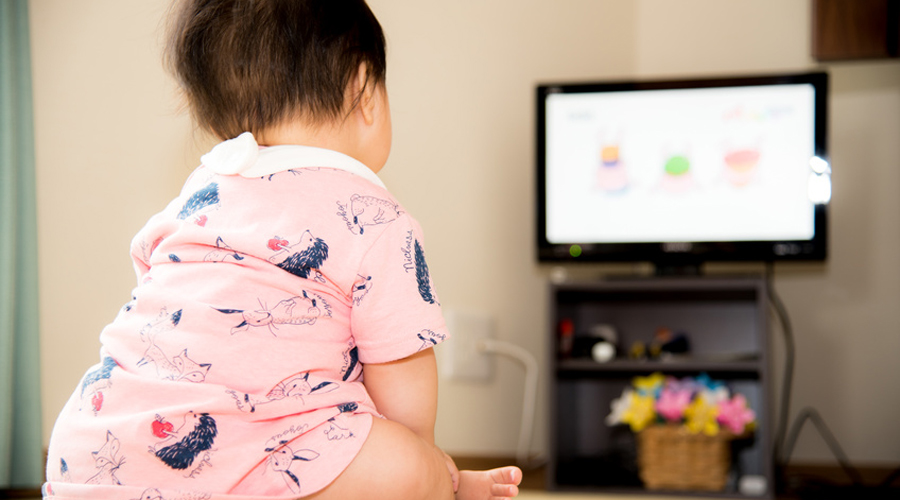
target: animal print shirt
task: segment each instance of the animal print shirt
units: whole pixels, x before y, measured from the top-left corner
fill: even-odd
[[[369,169],[349,157],[331,151],[295,146],[258,147],[247,133],[214,148],[187,181],[180,196],[147,223],[132,242],[132,255],[139,281],[131,299],[101,334],[101,361],[86,373],[58,418],[50,443],[45,499],[180,500],[262,498],[295,498],[315,493],[331,483],[356,456],[378,414],[362,383],[363,364],[398,360],[446,340],[447,332],[424,257],[421,230]]]

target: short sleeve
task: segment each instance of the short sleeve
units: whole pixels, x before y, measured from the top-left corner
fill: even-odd
[[[362,259],[352,291],[351,330],[359,350],[359,359],[364,363],[384,363],[407,357],[419,351],[435,346],[448,338],[448,334],[436,292],[426,262],[421,229],[413,219],[405,214],[388,224],[373,242]]]

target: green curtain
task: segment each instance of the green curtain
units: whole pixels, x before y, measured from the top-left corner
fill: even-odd
[[[37,271],[37,244],[34,146],[28,8],[28,0],[0,0],[0,488],[24,489],[38,487],[43,481],[43,462],[40,391]]]

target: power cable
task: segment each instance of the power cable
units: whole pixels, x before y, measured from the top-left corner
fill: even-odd
[[[817,410],[809,407],[803,409],[796,417],[789,433],[787,431],[790,410],[789,406],[792,389],[796,350],[794,341],[793,330],[787,310],[774,288],[773,283],[774,271],[772,262],[766,262],[766,280],[765,281],[769,299],[779,318],[782,328],[785,346],[785,361],[780,410],[776,429],[776,436],[773,448],[773,462],[782,467],[787,465],[801,430],[806,421],[812,422],[838,462],[855,486],[861,486],[863,481],[859,471],[850,465],[849,459]],[[885,484],[889,484],[894,479],[894,475],[888,477]]]
[[[807,407],[802,410],[797,416],[787,437],[784,448],[784,464],[788,463],[797,439],[802,428],[807,420],[811,421],[815,426],[824,440],[831,450],[840,465],[855,486],[859,486],[863,484],[863,480],[860,473],[856,469],[850,465],[848,457],[830,430],[817,410]]]
[[[536,358],[528,351],[521,347],[509,342],[492,340],[480,340],[478,347],[482,352],[504,355],[522,363],[525,368],[525,382],[523,408],[516,457],[517,464],[524,469],[535,467],[530,458],[531,439],[534,429],[534,418],[536,407],[536,396],[538,384],[538,373],[539,367]]]
[[[783,303],[774,288],[773,282],[774,278],[774,265],[767,261],[765,281],[769,299],[778,316],[782,326],[785,348],[784,370],[778,419],[776,425],[776,434],[773,449],[773,462],[782,465],[786,463],[783,459],[782,449],[785,441],[789,416],[789,410],[793,379],[793,374],[795,358],[795,347],[792,327],[788,313]]]

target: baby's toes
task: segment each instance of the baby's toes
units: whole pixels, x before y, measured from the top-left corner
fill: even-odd
[[[517,486],[512,484],[494,484],[491,488],[491,500],[506,500],[513,498],[517,496],[519,491]]]
[[[499,484],[518,485],[522,479],[522,473],[519,467],[511,466],[490,470],[493,481]]]

